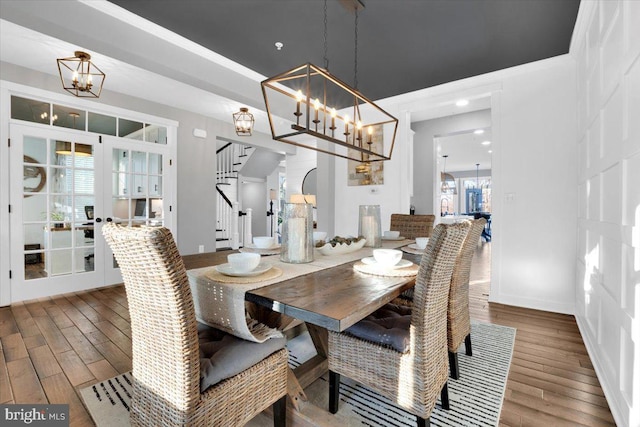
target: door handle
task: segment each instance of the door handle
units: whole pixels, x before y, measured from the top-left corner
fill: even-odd
[[[95,222],[98,223],[102,222],[102,219],[99,217],[95,219]]]
[[[106,222],[111,222],[114,220],[110,217],[107,217],[106,220]]]

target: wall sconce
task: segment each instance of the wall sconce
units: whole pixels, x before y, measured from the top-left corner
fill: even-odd
[[[90,54],[80,51],[76,51],[74,57],[56,59],[63,88],[70,93],[77,97],[92,97],[99,98],[106,75],[92,62]]]
[[[255,122],[254,117],[249,111],[247,107],[242,107],[239,112],[233,114],[233,119],[237,135],[240,136],[251,136],[253,127]]]

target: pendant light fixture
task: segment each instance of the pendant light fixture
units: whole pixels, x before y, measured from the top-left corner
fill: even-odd
[[[91,55],[82,51],[76,51],[73,57],[56,59],[62,84],[64,89],[77,97],[90,97],[99,98],[106,75],[91,61]]]
[[[249,113],[248,108],[242,107],[239,112],[233,114],[233,121],[235,126],[236,132],[238,136],[251,136],[253,127],[255,122],[253,114]]]
[[[480,188],[479,183],[479,163],[476,163],[476,188]]]
[[[446,161],[449,156],[447,155],[443,155],[444,161],[443,170],[441,173],[441,194],[450,194],[457,195],[457,188],[454,177],[450,174],[446,173]]]
[[[294,145],[359,162],[369,162],[390,160],[398,127],[398,120],[366,97],[357,88],[357,59],[358,9],[363,9],[364,5],[359,0],[347,0],[353,7],[355,14],[355,42],[354,81],[355,89],[329,73],[327,50],[327,1],[324,1],[324,68],[308,63],[299,66],[264,80],[261,85],[271,131],[273,139]]]

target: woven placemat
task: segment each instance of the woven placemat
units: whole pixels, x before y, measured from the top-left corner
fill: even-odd
[[[281,252],[281,248],[282,247],[278,246],[274,248],[265,248],[267,249],[260,248],[244,247],[239,249],[239,252],[248,253],[258,253],[258,254],[267,256],[270,255],[279,255]]]
[[[424,254],[424,250],[410,248],[409,246],[404,246],[400,248],[403,252],[410,253],[408,254],[422,255]]]
[[[273,267],[260,275],[244,277],[228,276],[219,272],[214,268],[208,270],[203,274],[209,279],[217,282],[226,283],[236,283],[241,284],[254,283],[274,279],[281,276],[283,272],[279,267]]]
[[[368,274],[380,276],[395,277],[400,277],[413,276],[417,275],[419,268],[418,264],[413,264],[408,267],[397,269],[382,269],[374,265],[365,264],[359,261],[354,264],[353,268],[357,271]]]

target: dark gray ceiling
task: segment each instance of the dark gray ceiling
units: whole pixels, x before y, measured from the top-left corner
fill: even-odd
[[[369,98],[375,100],[567,53],[578,11],[579,0],[361,0],[365,7],[358,15],[358,89]],[[323,14],[324,2],[320,0],[111,0],[111,2],[204,46],[265,76],[272,76],[306,62],[324,66]],[[354,79],[354,13],[345,9],[342,4],[348,0],[328,0],[328,55],[330,72],[352,86]],[[279,40],[285,45],[279,52],[273,44]]]

